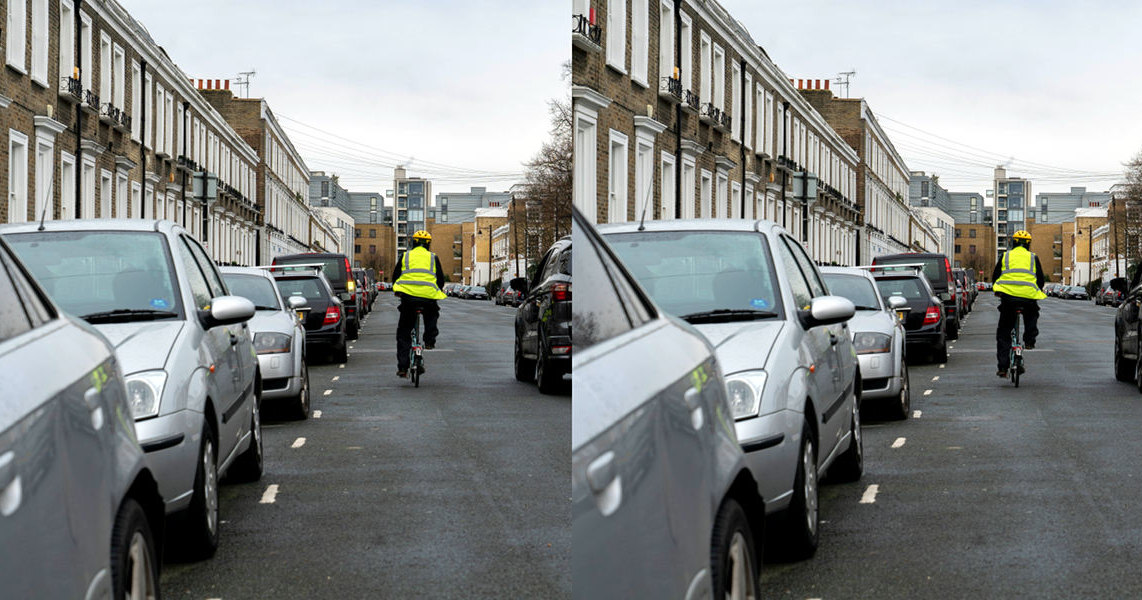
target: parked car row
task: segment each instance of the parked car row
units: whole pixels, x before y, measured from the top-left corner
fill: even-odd
[[[943,304],[943,314],[940,320],[947,322],[942,325],[946,339],[951,340],[957,339],[962,325],[962,319],[971,311],[977,292],[971,284],[972,280],[965,269],[953,269],[947,255],[935,253],[903,253],[899,254],[878,256],[873,259],[873,266],[894,265],[915,265],[927,280],[932,294]]]
[[[518,307],[522,301],[522,293],[513,289],[508,286],[501,286],[497,291],[494,298],[495,304]]]
[[[1114,289],[1111,285],[1111,281],[1105,281],[1096,293],[1094,299],[1096,305],[1108,305],[1116,307],[1120,306],[1126,293]]]
[[[464,299],[477,299],[488,300],[490,297],[485,287],[481,286],[466,285],[457,283],[446,283],[442,290],[449,296]]]
[[[1042,291],[1049,296],[1064,299],[1071,299],[1090,300],[1090,295],[1084,286],[1080,286],[1068,285],[1060,283],[1045,283]],[[1114,291],[1107,288],[1111,294],[1117,294]]]

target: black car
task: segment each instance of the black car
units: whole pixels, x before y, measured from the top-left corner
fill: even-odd
[[[552,393],[562,386],[563,375],[569,373],[572,348],[571,330],[572,252],[570,235],[553,243],[540,261],[530,282],[523,278],[514,279],[509,283],[511,288],[522,293],[523,299],[516,313],[514,355],[515,375],[517,380],[527,382],[537,381],[541,393]]]
[[[290,296],[301,296],[306,299],[308,311],[305,315],[304,325],[306,330],[306,356],[317,356],[324,352],[335,362],[344,363],[347,359],[347,335],[348,321],[345,317],[342,302],[336,295],[322,271],[314,270],[297,270],[273,271],[276,283],[282,297],[287,303]]]
[[[1140,304],[1142,304],[1142,269],[1137,269],[1132,279],[1114,278],[1108,283],[1111,289],[1122,294],[1123,298],[1116,311],[1115,320],[1114,372],[1117,380],[1135,383],[1142,393],[1142,375],[1139,371],[1140,345],[1140,330],[1142,326],[1140,319]]]
[[[353,275],[357,290],[360,292],[360,304],[361,316],[367,316],[371,309],[374,291],[369,288],[367,275],[363,269],[353,269]]]
[[[942,303],[932,290],[927,278],[914,271],[890,269],[890,270],[872,270],[879,292],[887,304],[893,296],[904,298],[908,306],[903,318],[906,332],[906,354],[911,355],[915,352],[927,353],[937,363],[947,363],[947,319],[942,309]]]
[[[934,294],[942,301],[947,322],[946,327],[947,337],[952,340],[957,339],[961,322],[960,303],[951,263],[946,255],[938,253],[904,253],[874,257],[872,265],[899,264],[922,264],[923,273],[927,279]]]
[[[359,310],[361,293],[353,276],[350,260],[345,254],[335,253],[303,253],[275,257],[271,264],[276,265],[320,264],[331,288],[344,307],[343,317],[346,322],[348,339],[357,339],[359,327]]]

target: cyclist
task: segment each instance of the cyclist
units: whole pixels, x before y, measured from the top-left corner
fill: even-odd
[[[1032,238],[1026,230],[1019,230],[1013,235],[1014,245],[1004,253],[997,263],[992,273],[993,290],[1000,301],[998,309],[1000,314],[996,335],[998,368],[997,373],[998,377],[1006,377],[1009,366],[1011,346],[1011,335],[1016,323],[1018,309],[1022,311],[1025,328],[1024,347],[1033,350],[1038,333],[1037,324],[1039,313],[1037,301],[1047,297],[1041,290],[1045,280],[1043,269],[1036,255],[1029,250]]]
[[[411,246],[398,260],[393,273],[395,295],[400,298],[397,332],[398,377],[406,377],[410,364],[411,333],[416,321],[416,313],[418,309],[422,312],[424,321],[424,341],[426,349],[433,349],[438,335],[437,325],[439,314],[438,300],[447,296],[440,290],[445,281],[443,270],[438,256],[430,251],[431,236],[426,230],[418,230],[412,236]]]

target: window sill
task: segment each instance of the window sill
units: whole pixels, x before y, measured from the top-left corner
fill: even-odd
[[[649,89],[649,84],[645,80],[641,80],[632,76],[631,80],[633,83],[645,89]]]
[[[11,69],[23,75],[27,75],[27,70],[15,64],[10,62],[6,62],[6,66]]]
[[[46,89],[49,87],[47,82],[42,78],[38,76],[32,76],[31,81],[35,84],[44,89]]]
[[[623,75],[627,75],[627,72],[623,66],[619,66],[612,63],[608,61],[606,64],[606,67]]]

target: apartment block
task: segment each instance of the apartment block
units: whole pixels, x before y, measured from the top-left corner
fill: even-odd
[[[394,183],[393,187],[395,191],[393,221],[396,231],[395,249],[398,255],[407,249],[412,234],[421,229],[425,229],[429,213],[429,202],[432,197],[431,186],[431,181],[417,177],[409,177],[405,168],[397,167],[394,171]]]
[[[575,0],[572,7],[572,84],[574,149],[573,202],[590,221],[602,223],[677,218],[764,218],[778,222],[804,243],[818,262],[854,265],[857,257],[857,154],[803,97],[744,28],[717,1]],[[794,198],[794,180],[811,174],[816,176],[817,193]]]
[[[983,195],[975,192],[954,192],[948,191],[949,205],[947,212],[957,224],[982,224],[990,221],[990,206],[986,208]]]
[[[1063,233],[1064,225],[1059,223],[1040,223],[1033,217],[1027,219],[1025,228],[1032,236],[1031,250],[1038,257],[1047,277],[1048,281],[1058,282],[1063,281],[1064,270],[1063,247]]]
[[[457,223],[473,219],[477,208],[491,208],[507,206],[511,199],[511,194],[507,192],[488,192],[485,187],[470,187],[469,192],[442,192],[437,194],[435,203],[438,223]]]
[[[1069,192],[1041,192],[1035,195],[1036,202],[1033,212],[1038,223],[1059,223],[1074,220],[1074,209],[1106,206],[1111,200],[1111,191],[1095,192],[1088,192],[1085,187],[1071,187]]]
[[[10,0],[0,5],[0,41],[4,64],[0,69],[0,136],[0,190],[0,222],[81,218],[155,218],[175,220],[205,244],[214,259],[222,263],[249,264],[256,263],[260,214],[256,185],[257,154],[208,102],[141,25],[114,0],[86,3],[63,0]],[[204,192],[195,196],[194,180],[205,181]]]
[[[1011,236],[1016,232],[1025,228],[1032,195],[1032,186],[1031,181],[1017,177],[1008,177],[1004,167],[999,166],[994,169],[993,187],[994,195],[994,203],[992,207],[992,221],[995,227],[997,239],[997,252],[1003,252],[1008,248],[1012,247]]]
[[[991,227],[983,224],[965,224],[956,224],[954,231],[954,243],[953,254],[948,255],[954,257],[954,267],[975,269],[977,281],[990,281],[993,268],[997,259],[994,246],[995,237]]]

